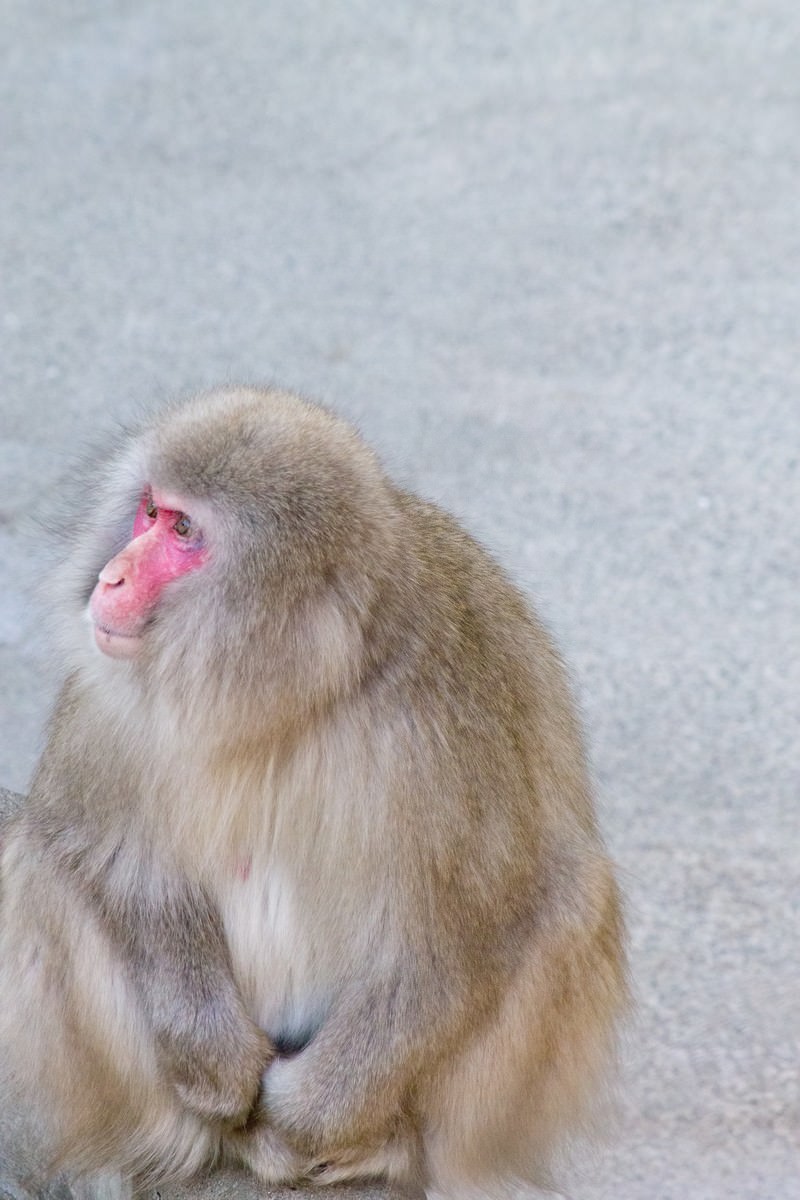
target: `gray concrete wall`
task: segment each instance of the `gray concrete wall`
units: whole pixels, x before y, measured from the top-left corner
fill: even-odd
[[[0,41],[0,782],[25,790],[55,680],[32,595],[43,574],[49,540],[34,519],[59,508],[60,477],[98,431],[155,398],[230,379],[275,380],[319,396],[357,419],[399,477],[457,512],[498,554],[541,605],[571,664],[587,718],[603,822],[627,887],[638,1016],[629,1033],[619,1124],[608,1148],[582,1163],[569,1191],[580,1200],[622,1196],[629,1200],[785,1200],[796,1195],[800,1111],[797,925],[800,677],[798,589],[800,394],[800,10],[794,0],[534,1],[509,5],[331,0],[4,1]]]

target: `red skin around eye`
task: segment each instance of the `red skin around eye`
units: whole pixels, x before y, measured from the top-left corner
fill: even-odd
[[[148,516],[149,495],[142,499],[134,521],[132,541],[101,570],[89,604],[97,646],[111,657],[130,658],[136,655],[144,628],[165,586],[202,565],[207,559],[207,552],[201,537],[180,537],[174,526],[184,514],[180,509],[160,506],[155,494],[151,501],[158,508],[155,518]]]

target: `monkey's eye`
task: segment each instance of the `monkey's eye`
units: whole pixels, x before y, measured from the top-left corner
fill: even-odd
[[[152,497],[148,496],[145,502],[145,510],[147,517],[151,520],[155,520],[158,514],[158,508],[154,503]]]
[[[197,531],[190,517],[185,514],[181,514],[175,522],[173,526],[173,530],[178,536],[184,539],[192,538],[196,535]]]

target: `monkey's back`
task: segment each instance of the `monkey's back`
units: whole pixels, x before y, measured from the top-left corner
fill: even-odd
[[[477,1012],[472,1033],[421,1087],[431,1122],[427,1146],[433,1176],[444,1190],[512,1178],[549,1184],[552,1158],[578,1128],[589,1123],[614,1049],[615,1021],[627,1004],[621,904],[614,874],[597,829],[581,731],[564,667],[543,624],[500,566],[450,515],[412,495],[400,494],[400,504],[414,534],[417,599],[408,677],[399,710],[411,712],[414,691],[425,694],[427,722],[417,721],[402,755],[408,771],[404,804],[413,806],[425,845],[422,858],[454,915],[444,934],[452,967],[489,983],[481,1000],[476,987]],[[414,738],[427,749],[415,763]],[[457,963],[452,947],[459,944],[465,960]],[[426,898],[436,907],[437,887]]]

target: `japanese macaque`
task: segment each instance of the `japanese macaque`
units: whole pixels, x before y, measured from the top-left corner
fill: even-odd
[[[100,1192],[113,1180],[184,1178],[213,1161],[245,1163],[262,1182],[335,1181],[372,1175],[421,1187],[431,1196],[496,1195],[504,1185],[547,1182],[553,1155],[583,1123],[613,1052],[615,1025],[627,999],[618,890],[596,826],[578,725],[558,657],[539,623],[494,561],[444,512],[393,485],[354,430],[326,410],[278,390],[225,389],[169,409],[132,439],[86,498],[74,526],[74,546],[55,586],[66,675],[27,804],[4,839],[0,933],[0,1047],[4,1080],[39,1141],[26,1180],[63,1172]]]

